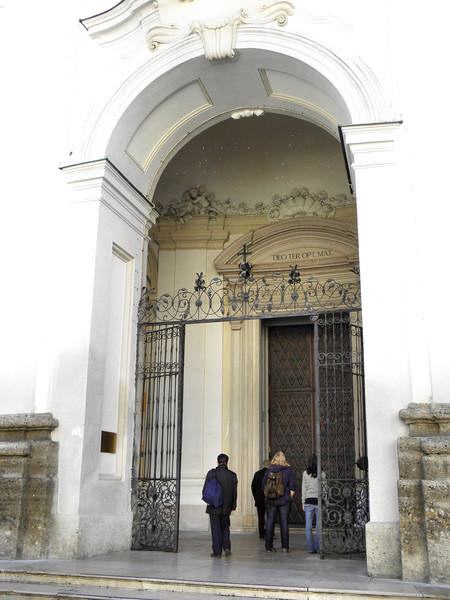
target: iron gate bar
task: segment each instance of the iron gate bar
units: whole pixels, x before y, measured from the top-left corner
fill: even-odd
[[[314,346],[315,368],[314,376],[315,380],[315,411],[316,445],[317,467],[318,487],[321,492],[322,488],[322,469],[321,446],[321,429],[320,425],[321,421],[320,406],[320,396],[318,392],[319,388],[319,370],[317,367],[317,358],[319,349],[318,338],[318,325],[317,323],[318,315],[314,315],[311,319],[314,323]],[[317,536],[317,528],[320,542],[320,559],[324,558],[323,546],[322,523],[322,503],[321,498],[318,501],[318,523],[316,523],[316,534]]]
[[[289,318],[312,318],[318,314],[318,311],[305,311],[303,312],[290,312],[273,314],[257,315],[241,317],[236,316],[220,318],[212,318],[190,321],[166,321],[144,322],[140,325],[170,325],[175,324],[188,326],[192,325],[212,323],[221,323],[241,321],[252,321],[256,320],[263,321],[272,319]],[[327,313],[336,312],[341,312],[343,308],[339,308],[334,311],[331,309],[326,311]],[[360,310],[356,306],[354,310]]]

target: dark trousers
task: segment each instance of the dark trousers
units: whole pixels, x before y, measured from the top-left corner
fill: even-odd
[[[273,548],[273,542],[275,521],[277,512],[278,512],[279,516],[281,536],[281,542],[282,548],[289,549],[289,537],[288,518],[290,507],[290,502],[280,506],[267,503],[266,508],[267,518],[266,522],[265,541],[266,550]]]
[[[266,512],[266,508],[265,504],[263,505],[258,505],[257,507],[258,519],[258,526],[259,536],[262,540],[265,536],[265,526]]]
[[[210,521],[213,553],[217,555],[221,555],[223,550],[231,550],[230,533],[230,515],[218,515],[210,514]]]

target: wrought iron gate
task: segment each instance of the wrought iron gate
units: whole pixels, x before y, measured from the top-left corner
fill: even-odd
[[[364,528],[368,518],[367,470],[358,469],[355,463],[366,456],[362,337],[359,282],[354,277],[345,282],[310,278],[303,280],[297,265],[291,267],[287,275],[277,272],[269,276],[255,277],[247,259],[248,249],[244,247],[237,277],[230,279],[214,277],[207,285],[202,273],[197,273],[193,290],[180,289],[172,296],[166,293],[156,300],[151,290],[144,289],[139,309],[136,432],[132,495],[133,509],[132,548],[177,551],[180,495],[184,351],[185,324],[280,317],[301,317],[314,323],[315,437],[318,457],[319,477],[323,499],[320,508],[322,551],[350,553],[364,551]],[[322,480],[321,469],[326,473],[326,479]]]
[[[316,397],[316,434],[319,441],[317,452],[319,478],[322,491],[322,500],[319,510],[321,525],[321,553],[356,553],[365,551],[365,525],[369,518],[366,441],[366,421],[365,417],[362,325],[360,311],[339,311],[320,314],[313,318],[315,323]]]
[[[178,551],[178,537],[182,425],[184,346],[185,328],[183,324],[165,324],[161,325],[141,324],[138,333],[137,391],[140,402],[136,416],[136,437],[132,495],[133,513],[132,548],[173,551]]]

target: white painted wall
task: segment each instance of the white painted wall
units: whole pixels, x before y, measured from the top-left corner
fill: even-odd
[[[205,506],[201,499],[203,483],[207,471],[215,465],[217,455],[221,452],[222,430],[222,355],[223,326],[219,323],[187,325],[185,347],[183,437],[182,446],[182,475],[180,525],[181,530],[203,530],[208,528],[208,521],[204,514]],[[217,274],[212,263],[219,250],[195,249],[181,249],[177,250],[159,250],[158,296],[164,293],[172,293],[183,287],[192,288],[196,272],[204,271],[207,281]]]

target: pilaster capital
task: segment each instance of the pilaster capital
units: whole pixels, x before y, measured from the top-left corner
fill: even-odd
[[[243,323],[243,321],[241,320],[238,320],[234,321],[230,321],[230,327],[232,331],[241,331]]]
[[[141,235],[146,235],[148,224],[154,224],[158,216],[157,212],[150,202],[108,159],[104,158],[97,160],[60,167],[62,172],[73,193],[72,198],[72,203],[76,204],[88,202],[99,202],[117,215]]]
[[[392,165],[396,163],[398,133],[402,122],[393,122],[347,125],[341,127],[342,136],[347,157],[348,163],[354,170]]]

